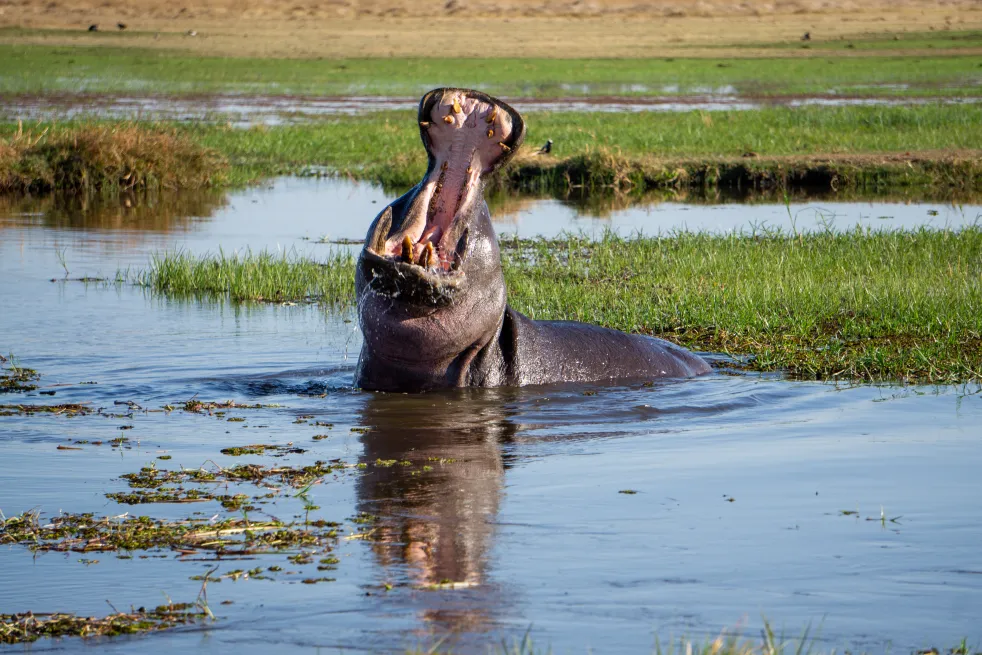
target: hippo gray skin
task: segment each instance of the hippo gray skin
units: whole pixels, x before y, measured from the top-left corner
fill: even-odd
[[[525,137],[525,123],[518,112],[503,102],[477,91],[444,87],[427,93],[419,103],[419,130],[428,154],[428,170],[420,183],[383,210],[371,225],[356,268],[356,294],[364,342],[356,373],[356,384],[367,390],[412,391],[454,387],[486,387],[571,382],[646,380],[659,377],[688,377],[707,373],[711,368],[698,356],[665,340],[575,322],[559,321],[533,321],[508,307],[498,245],[484,198],[484,182],[515,153]]]

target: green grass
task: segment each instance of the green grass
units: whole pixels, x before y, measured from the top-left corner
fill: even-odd
[[[682,232],[665,236],[625,239],[610,234],[596,242],[572,235],[558,240],[504,241],[503,258],[510,305],[536,319],[582,320],[629,331],[663,336],[691,348],[737,355],[751,371],[786,371],[793,377],[812,379],[898,380],[949,383],[982,378],[982,228],[974,227],[955,232],[926,230],[864,233],[718,235]],[[353,264],[348,256],[335,256],[323,263],[297,257],[262,254],[239,258],[166,255],[156,257],[138,279],[156,291],[180,297],[224,296],[237,300],[319,300],[343,308],[353,303]]]
[[[621,114],[532,112],[527,115],[528,144],[536,147],[547,139],[554,140],[554,157],[528,161],[529,168],[514,167],[506,174],[510,188],[533,187],[536,179],[543,176],[546,186],[561,185],[562,171],[542,173],[554,164],[578,156],[606,152],[630,161],[651,160],[696,160],[695,165],[723,157],[739,158],[750,151],[765,157],[910,152],[949,149],[975,149],[982,141],[982,106],[930,105],[914,107],[770,108],[757,111]],[[363,116],[332,119],[304,125],[267,127],[239,130],[201,123],[180,128],[197,142],[224,154],[233,166],[233,176],[245,180],[256,176],[299,172],[310,166],[323,166],[335,173],[378,182],[393,188],[407,188],[421,179],[426,160],[412,112],[382,112]],[[920,172],[903,164],[900,177]],[[601,165],[601,173],[613,175],[613,167]],[[601,174],[596,186],[612,183]],[[851,175],[845,170],[840,176],[845,186]],[[663,166],[669,177],[678,166]],[[875,172],[878,165],[875,161],[864,169]],[[765,166],[746,158],[747,166]],[[975,186],[971,174],[963,185]],[[647,186],[660,186],[654,178]]]
[[[228,297],[238,300],[277,302],[298,302],[314,300],[341,305],[347,304],[353,294],[353,259],[350,255],[335,254],[322,263],[285,254],[273,254],[265,251],[257,254],[250,253],[227,256],[223,253],[198,257],[185,253],[156,255],[151,259],[150,267],[132,278],[139,284],[168,295],[183,298]]]
[[[643,191],[651,188],[810,185],[821,190],[859,188],[880,191],[890,187],[925,187],[937,189],[974,190],[982,183],[982,166],[975,150],[982,141],[982,105],[956,106],[936,103],[911,107],[769,108],[756,111],[615,114],[530,112],[527,117],[529,145],[536,147],[547,139],[554,140],[553,157],[520,157],[502,175],[504,189],[564,194],[574,186]],[[0,185],[3,189],[62,190],[88,186],[126,187],[134,183],[178,187],[248,183],[264,176],[301,173],[312,169],[381,183],[391,189],[406,189],[421,178],[426,162],[413,112],[391,111],[353,117],[338,117],[306,124],[238,129],[212,123],[179,124],[88,122],[33,126],[26,136],[18,124],[0,124]],[[944,151],[973,150],[950,158]],[[883,162],[882,154],[905,155]]]
[[[474,87],[499,96],[540,98],[601,95],[662,96],[683,93],[699,93],[731,87],[740,93],[769,95],[831,93],[867,95],[979,95],[982,76],[978,57],[957,55],[921,56],[841,56],[854,50],[828,51],[816,57],[603,59],[434,58],[267,59],[261,58],[204,57],[178,52],[97,45],[92,46],[0,45],[0,58],[4,71],[0,78],[0,93],[151,93],[156,94],[225,93],[418,96],[436,86]],[[938,49],[971,42],[967,37],[952,42],[951,35],[933,37]],[[109,44],[117,35],[99,33],[97,39]],[[908,84],[907,90],[882,86]],[[927,47],[928,36],[919,39],[920,47]],[[910,42],[892,43],[896,46],[910,47]],[[814,48],[830,47],[816,42]]]

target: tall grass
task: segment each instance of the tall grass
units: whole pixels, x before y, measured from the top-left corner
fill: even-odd
[[[71,193],[152,189],[196,188],[224,183],[227,165],[222,155],[172,128],[123,122],[40,126],[25,131],[22,125],[9,126],[0,142],[0,192],[16,191],[37,193],[55,190]]]
[[[239,301],[274,302],[295,302],[316,301],[339,305],[348,304],[353,296],[353,259],[350,254],[334,253],[323,262],[317,262],[288,253],[271,253],[267,251],[226,254],[221,251],[216,255],[195,256],[185,252],[153,255],[148,269],[133,276],[134,281],[157,292],[180,298],[229,298]]]
[[[503,240],[503,261],[510,305],[534,318],[586,321],[628,331],[658,335],[695,349],[732,354],[738,366],[761,371],[783,370],[796,377],[814,379],[904,380],[942,383],[982,378],[982,227],[969,227],[956,232],[928,230],[797,234],[772,232],[719,235],[687,232],[630,238],[609,234],[597,241],[574,235],[552,240]],[[221,294],[237,300],[318,300],[348,306],[353,300],[353,260],[348,255],[335,255],[324,262],[265,254],[192,258],[182,254],[156,257],[139,279],[157,291],[182,297]]]

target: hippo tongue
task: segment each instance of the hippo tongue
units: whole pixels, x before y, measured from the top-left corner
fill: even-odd
[[[455,255],[455,247],[465,226],[460,218],[471,215],[474,203],[481,202],[481,178],[495,169],[512,150],[514,139],[513,110],[483,94],[457,89],[446,89],[433,92],[423,99],[420,126],[434,165],[423,182],[417,207],[426,208],[405,222],[401,231],[386,241],[386,254],[426,266],[437,266],[449,271]]]

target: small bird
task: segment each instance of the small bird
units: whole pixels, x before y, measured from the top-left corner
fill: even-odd
[[[553,142],[550,138],[535,154],[550,154]]]
[[[117,28],[121,31],[125,30],[127,27],[128,26],[124,23],[120,22],[117,23]]]
[[[97,24],[93,24],[88,27],[88,31],[90,32],[94,32],[98,31],[98,26]]]
[[[810,32],[805,32],[801,38],[802,41],[810,41],[811,37]]]
[[[192,29],[187,31],[186,35],[190,37],[194,37],[197,36],[197,32],[196,31]]]

